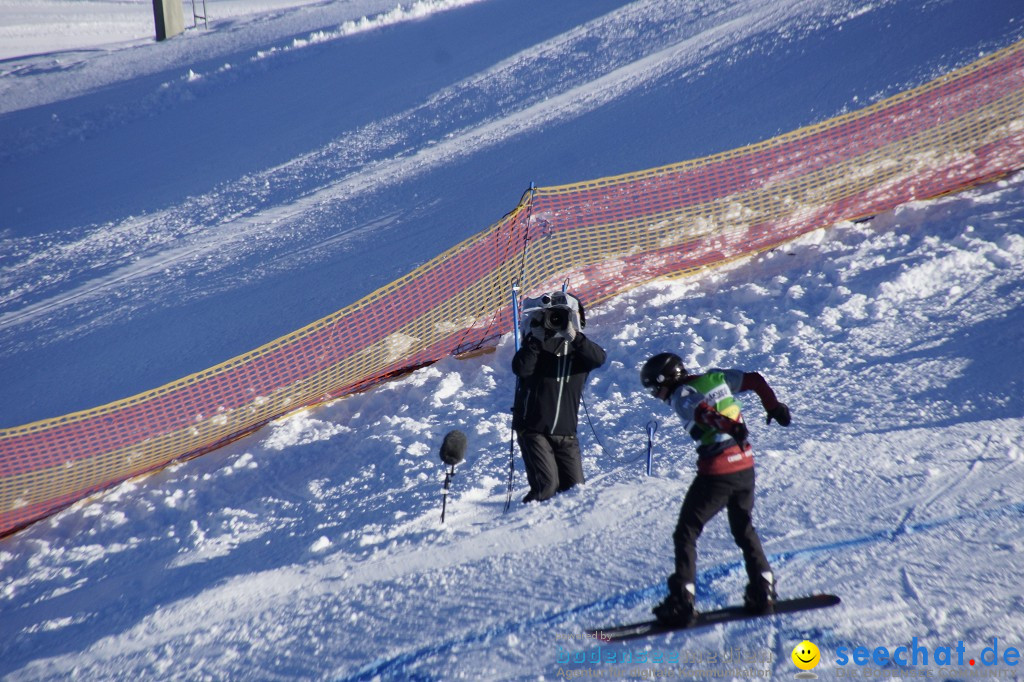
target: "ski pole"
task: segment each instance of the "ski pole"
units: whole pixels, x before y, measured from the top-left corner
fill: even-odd
[[[652,476],[653,456],[653,442],[654,436],[658,428],[658,422],[655,420],[651,420],[646,427],[648,437],[647,442],[647,476]]]
[[[512,499],[514,491],[515,469],[515,459],[514,455],[515,439],[514,429],[510,436],[510,443],[509,476],[507,486],[507,495],[503,513],[508,513],[511,507]]]

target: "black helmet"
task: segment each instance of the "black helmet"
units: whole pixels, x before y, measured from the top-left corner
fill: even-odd
[[[655,393],[665,386],[673,386],[686,376],[687,372],[680,357],[673,353],[661,353],[651,357],[646,361],[641,370],[641,381],[644,387]]]

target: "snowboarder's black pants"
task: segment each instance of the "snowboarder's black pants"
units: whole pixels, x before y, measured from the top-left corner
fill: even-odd
[[[674,535],[676,562],[676,575],[669,579],[681,588],[687,584],[694,584],[696,576],[696,542],[706,523],[725,507],[731,531],[736,543],[742,551],[748,575],[752,583],[756,585],[761,573],[771,570],[752,520],[755,489],[754,468],[744,470],[726,475],[697,475],[686,494]]]
[[[518,431],[517,435],[524,462],[531,493],[537,501],[545,500],[584,481],[579,445],[576,436],[547,435],[530,431]]]

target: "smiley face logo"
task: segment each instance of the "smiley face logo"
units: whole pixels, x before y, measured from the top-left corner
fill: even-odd
[[[809,641],[805,640],[799,644],[793,649],[791,658],[795,666],[803,671],[808,671],[814,668],[820,661],[820,652],[816,645]]]

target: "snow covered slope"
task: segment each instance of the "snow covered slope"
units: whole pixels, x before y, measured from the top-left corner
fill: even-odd
[[[693,367],[738,366],[763,372],[795,413],[792,427],[764,426],[755,403],[746,402],[759,464],[757,523],[786,595],[831,590],[845,599],[837,609],[652,639],[652,651],[761,651],[774,678],[792,678],[791,650],[805,638],[822,648],[822,676],[836,673],[839,647],[963,646],[973,659],[993,643],[1024,649],[1020,560],[1024,507],[1024,359],[1024,178],[1015,177],[948,198],[911,205],[863,224],[845,224],[702,277],[649,285],[590,310],[588,333],[610,353],[585,394],[592,427],[581,423],[588,485],[541,505],[519,505],[506,515],[511,342],[475,360],[448,360],[367,393],[285,419],[225,449],[115,489],[0,542],[0,675],[5,679],[559,679],[569,652],[597,652],[582,630],[645,616],[671,568],[671,531],[693,468],[692,446],[672,414],[638,390],[637,368],[649,354],[675,348]],[[310,35],[340,28],[346,3],[322,3],[230,24],[175,41],[84,57],[74,68],[98,82],[83,89],[51,56],[4,62],[0,102],[25,101],[0,117],[3,181],[19,188],[0,197],[4,286],[0,320],[5,424],[128,392],[210,357],[219,360],[327,312],[421,259],[498,217],[528,181],[565,181],[654,165],[757,140],[926,79],[1022,35],[1009,2],[978,18],[966,2],[856,4],[839,2],[711,3],[679,10],[674,3],[514,3],[492,0],[318,44]],[[126,150],[169,121],[182,125],[198,113],[222,133],[258,131],[286,112],[294,128],[237,142],[213,135],[210,165],[145,169],[159,192],[142,196]],[[745,578],[723,518],[714,520],[701,539],[699,606],[736,602]],[[440,438],[455,427],[471,441],[441,526]],[[358,106],[354,90],[316,91],[312,77],[343,57],[366,59],[366,76],[347,75],[368,96]],[[91,176],[64,206],[55,200],[75,175],[64,163],[111,173],[118,188]],[[644,476],[645,424],[659,419],[654,477]],[[312,13],[331,13],[333,25],[294,27]],[[931,665],[913,670],[956,679],[967,673]],[[184,45],[210,58],[178,67]],[[247,106],[265,98],[267,120]],[[428,62],[445,72],[424,83]],[[526,492],[520,463],[515,499]]]
[[[763,426],[749,405],[759,460],[758,523],[787,595],[834,589],[846,600],[839,609],[654,641],[656,648],[722,651],[734,646],[771,651],[778,677],[791,672],[788,651],[807,636],[823,648],[906,644],[914,635],[937,646],[962,640],[977,653],[996,635],[1005,643],[1024,642],[1019,586],[1024,474],[1023,362],[1024,258],[1024,180],[1017,179],[941,201],[913,205],[865,224],[817,232],[786,248],[703,279],[650,285],[592,311],[592,337],[608,349],[612,363],[595,374],[586,402],[603,451],[583,424],[588,485],[543,505],[516,506],[505,515],[510,346],[477,360],[444,362],[371,392],[280,421],[250,439],[63,513],[3,543],[4,664],[17,680],[58,677],[75,672],[89,679],[126,676],[232,679],[349,678],[364,672],[395,678],[448,679],[480,673],[499,679],[555,677],[559,652],[586,648],[568,639],[587,628],[643,616],[671,567],[671,531],[694,461],[686,435],[665,409],[637,390],[637,365],[652,352],[677,348],[693,366],[735,365],[764,371],[794,411],[793,427]],[[717,519],[701,538],[701,605],[735,602],[745,579],[724,519]],[[440,525],[440,438],[453,427],[470,434],[469,456],[457,472],[445,526]],[[653,478],[644,476],[644,426],[651,417],[660,421]]]
[[[117,49],[127,44],[141,44],[152,41],[154,34],[154,18],[151,0],[0,0],[0,60],[40,54],[65,53],[81,50],[106,50]],[[222,25],[226,20],[311,4],[310,0],[205,0],[205,11],[208,18]],[[185,25],[189,27],[201,26],[204,8],[204,0],[182,0]],[[364,12],[375,7],[391,9],[388,4],[362,2]]]
[[[720,0],[695,5],[659,0],[552,3],[546,0],[433,1],[425,5],[447,10],[409,21],[359,21],[368,2],[329,2],[227,22],[162,43],[96,53],[52,54],[4,61],[0,89],[0,366],[7,388],[0,397],[0,426],[14,426],[124,398],[232,358],[345,306],[491,224],[513,207],[530,181],[550,185],[636,170],[722,151],[771,137],[929,80],[1023,36],[1015,0],[993,1],[980,13],[972,0],[874,3],[827,0]],[[378,22],[382,28],[348,33]]]

